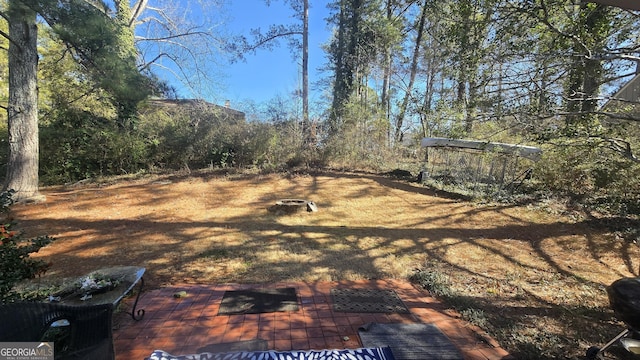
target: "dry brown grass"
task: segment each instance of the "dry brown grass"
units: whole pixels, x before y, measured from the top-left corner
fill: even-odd
[[[153,287],[176,283],[218,283],[227,282],[260,283],[287,280],[315,281],[372,278],[407,278],[415,269],[428,267],[445,278],[457,304],[479,310],[472,313],[486,319],[488,328],[508,350],[525,358],[577,358],[590,345],[603,343],[620,328],[608,310],[603,287],[620,277],[637,275],[639,248],[616,239],[605,229],[590,226],[589,222],[565,217],[546,209],[504,205],[480,206],[433,192],[419,185],[370,174],[329,172],[307,175],[223,175],[209,172],[186,176],[157,177],[71,187],[54,187],[43,189],[48,201],[42,204],[13,206],[13,215],[28,235],[50,234],[57,241],[36,255],[54,263],[46,276],[50,278],[76,276],[97,268],[115,265],[141,265],[147,268],[146,281]],[[300,198],[314,201],[320,207],[318,212],[278,216],[266,210],[281,198]]]

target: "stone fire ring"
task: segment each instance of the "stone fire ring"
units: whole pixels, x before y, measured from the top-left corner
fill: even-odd
[[[284,199],[276,201],[276,205],[283,206],[305,206],[309,202],[308,201],[300,199]]]
[[[300,199],[282,199],[277,201],[276,201],[275,205],[270,208],[271,211],[281,213],[293,213],[298,211],[304,208],[309,212],[317,212],[317,207],[314,202],[306,200]]]

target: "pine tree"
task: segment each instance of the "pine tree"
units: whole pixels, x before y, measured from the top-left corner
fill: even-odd
[[[42,17],[59,39],[66,43],[75,58],[83,65],[102,87],[111,93],[121,120],[128,119],[134,114],[135,104],[146,96],[143,85],[146,79],[137,71],[134,55],[136,50],[132,47],[132,32],[123,30],[123,23],[109,17],[105,11],[84,0],[71,0],[54,2],[31,0],[9,0],[0,13],[9,24],[9,34],[1,34],[9,40],[8,58],[9,76],[9,101],[7,106],[9,139],[9,153],[4,190],[14,190],[16,201],[37,201],[42,199],[38,189],[39,183],[38,97],[37,86],[38,50],[37,48],[38,30],[36,23],[37,16]]]

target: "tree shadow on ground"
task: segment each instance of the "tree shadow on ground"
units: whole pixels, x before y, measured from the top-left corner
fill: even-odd
[[[575,222],[560,218],[550,222],[525,217],[526,210],[515,205],[481,206],[469,204],[455,195],[434,191],[418,185],[372,174],[324,172],[318,174],[280,177],[262,175],[227,177],[173,178],[169,181],[145,180],[96,188],[50,189],[48,203],[17,209],[18,223],[32,235],[49,234],[60,238],[40,255],[55,262],[48,276],[78,276],[97,268],[118,265],[136,265],[147,267],[146,279],[149,287],[185,282],[204,283],[234,282],[257,283],[302,280],[312,281],[395,277],[398,273],[393,264],[422,266],[424,260],[443,264],[446,273],[459,279],[461,284],[505,284],[517,279],[527,286],[547,282],[551,289],[561,289],[566,282],[574,289],[589,288],[599,300],[600,307],[591,312],[561,303],[548,301],[543,295],[524,289],[522,302],[513,296],[504,304],[486,289],[476,285],[473,300],[486,308],[499,332],[517,334],[517,324],[499,324],[500,317],[507,314],[515,319],[559,317],[566,320],[566,326],[544,330],[550,335],[578,348],[586,343],[598,344],[620,325],[612,322],[600,292],[606,283],[594,274],[601,274],[608,279],[636,274],[638,250],[632,243],[610,241],[604,228],[594,227],[590,220]],[[320,213],[278,217],[268,213],[267,208],[284,195],[320,201]],[[606,329],[577,335],[567,332],[579,319],[585,330],[597,326]],[[522,337],[509,351],[536,345],[529,337]],[[583,343],[575,344],[577,336]],[[575,350],[560,350],[576,354]]]

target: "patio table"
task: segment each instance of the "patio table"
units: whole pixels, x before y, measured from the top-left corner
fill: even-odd
[[[145,272],[145,267],[127,266],[117,266],[106,268],[98,269],[71,282],[59,291],[52,295],[50,300],[71,305],[85,305],[112,304],[115,308],[121,301],[126,296],[133,291],[135,287],[139,284],[135,300],[130,315],[135,320],[141,320],[145,313],[144,309],[136,309],[141,292],[144,285],[144,281],[143,276]],[[83,283],[86,279],[109,279],[115,281],[115,285],[94,289],[80,289],[78,285]]]

